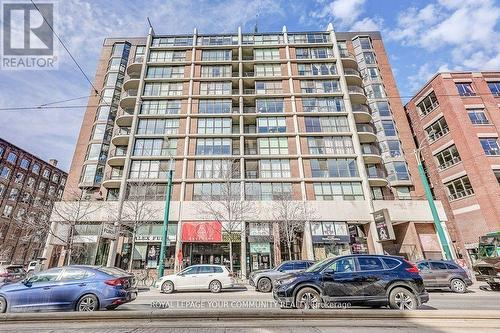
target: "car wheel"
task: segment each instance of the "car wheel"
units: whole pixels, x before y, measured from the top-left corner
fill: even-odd
[[[413,310],[417,308],[417,300],[415,296],[412,291],[405,289],[406,288],[397,287],[392,290],[389,297],[389,304],[392,309],[407,310]]]
[[[94,311],[98,311],[99,309],[99,304],[98,300],[96,296],[91,294],[89,294],[81,297],[77,304],[76,309],[78,311],[83,312]]]
[[[315,289],[309,288],[302,288],[297,294],[295,300],[295,306],[300,309],[315,309],[319,308],[321,304],[321,300],[320,295]]]
[[[452,279],[450,283],[450,288],[453,292],[458,293],[465,293],[467,289],[467,287],[465,283],[462,280],[458,279]]]
[[[210,281],[209,288],[212,293],[217,293],[221,291],[222,287],[221,283],[217,280],[215,280],[211,282]]]
[[[173,293],[174,289],[174,286],[172,282],[171,281],[167,281],[162,284],[161,289],[162,292],[168,294]]]
[[[258,280],[257,287],[258,291],[267,293],[272,291],[272,284],[270,279],[268,278],[262,278]]]
[[[7,309],[7,302],[5,298],[1,296],[0,297],[0,313],[5,313]]]

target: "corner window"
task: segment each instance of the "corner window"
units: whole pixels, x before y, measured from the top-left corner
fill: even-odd
[[[476,94],[474,91],[471,83],[455,83],[456,87],[460,96],[475,96]]]
[[[500,95],[500,81],[498,82],[488,82],[488,86],[491,92],[494,96],[499,97]]]
[[[439,105],[434,91],[427,96],[418,104],[417,103],[417,107],[422,117],[428,114],[434,110],[435,108],[439,106]]]

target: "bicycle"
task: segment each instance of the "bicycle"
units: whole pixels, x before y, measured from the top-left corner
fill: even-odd
[[[156,279],[156,275],[152,272],[157,270],[153,268],[146,268],[141,270],[133,273],[135,278],[134,281],[135,279],[134,287],[139,287],[137,286],[141,285],[145,287],[153,287],[155,283]]]

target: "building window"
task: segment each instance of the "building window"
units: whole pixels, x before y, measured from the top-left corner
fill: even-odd
[[[280,76],[282,75],[281,70],[281,65],[279,64],[257,64],[254,66],[254,70],[255,76],[259,77],[263,76],[266,77],[273,77]]]
[[[258,146],[259,154],[264,155],[288,155],[288,141],[286,137],[275,137],[271,138],[258,138]]]
[[[162,82],[160,83],[146,83],[144,89],[144,96],[178,96],[182,95],[183,91],[183,83],[172,83]]]
[[[177,134],[179,129],[179,119],[140,119],[138,123],[137,134]]]
[[[500,82],[488,82],[488,86],[492,94],[497,97],[500,96]]]
[[[440,119],[435,122],[425,129],[428,139],[431,143],[435,141],[449,132],[449,129],[444,117],[441,117]]]
[[[24,178],[24,174],[20,172],[17,172],[15,177],[14,182],[19,184],[22,183],[22,182]]]
[[[85,165],[82,173],[81,182],[86,183],[94,183],[94,179],[96,172],[97,165]]]
[[[4,179],[9,179],[11,171],[9,168],[5,167],[3,167],[0,172],[0,177]]]
[[[2,213],[2,216],[7,218],[11,216],[13,210],[13,206],[7,205],[6,206],[5,204],[4,209]]]
[[[157,37],[153,38],[151,47],[155,47],[176,46],[191,46],[193,43],[193,38],[191,37],[175,36],[177,37]]]
[[[259,113],[283,113],[284,111],[284,100],[282,99],[256,99],[256,112]]]
[[[202,53],[202,60],[205,61],[228,61],[232,60],[232,51],[230,50],[203,50]]]
[[[5,148],[2,146],[0,146],[0,158],[3,157],[4,151],[5,153]]]
[[[292,198],[292,183],[245,183],[245,199],[252,201],[266,201],[279,200],[283,198]]]
[[[40,165],[36,163],[34,165],[33,163],[32,171],[33,173],[38,175],[40,171]]]
[[[286,118],[284,117],[258,117],[257,120],[258,133],[282,133],[286,132]]]
[[[93,131],[92,136],[92,140],[103,140],[106,132],[106,124],[96,124]]]
[[[50,170],[46,169],[44,169],[42,175],[43,178],[48,179],[50,178]]]
[[[199,100],[199,108],[198,112],[201,114],[212,114],[231,113],[232,111],[232,100],[208,99],[210,100]]]
[[[238,37],[236,36],[202,36],[197,39],[198,45],[234,45],[238,44]]]
[[[254,60],[279,60],[280,58],[279,49],[275,48],[276,49],[255,49],[254,52]]]
[[[337,73],[336,67],[334,63],[300,63],[296,66],[298,66],[298,74],[302,76],[309,76],[330,75],[336,75]]]
[[[142,114],[163,115],[168,114],[170,115],[175,114],[179,114],[180,112],[182,101],[180,100],[166,100],[160,101],[157,100],[153,101],[142,101],[140,113]]]
[[[152,67],[148,67],[146,78],[183,78],[184,76],[184,66],[150,66]]]
[[[329,154],[334,154],[338,155],[347,154],[354,154],[354,150],[352,140],[352,138],[348,136],[340,136],[336,137],[307,137],[308,142],[309,154],[318,154],[322,155]]]
[[[500,155],[500,150],[498,142],[498,138],[479,138],[480,142],[483,149],[486,155],[494,156],[495,155]]]
[[[375,56],[373,52],[363,52],[363,57],[366,64],[376,64]]]
[[[283,93],[282,82],[280,81],[256,81],[255,84],[255,93],[258,94],[279,94]]]
[[[450,182],[444,184],[446,187],[448,191],[450,201],[451,200],[455,200],[475,194],[474,193],[474,191],[467,176],[462,177],[454,180]]]
[[[198,124],[197,129],[197,134],[231,134],[231,122],[232,124],[231,118],[199,118],[197,124]]]
[[[461,158],[455,145],[453,145],[449,147],[436,154],[435,157],[438,163],[438,169],[443,170],[460,162]]]
[[[302,98],[303,110],[305,112],[345,112],[344,102],[343,102],[342,98],[334,97],[327,98]]]
[[[229,175],[228,172],[230,171],[231,161],[227,160],[195,160],[195,178],[200,179],[212,179],[216,178],[221,179],[221,178],[225,179],[233,175]]]
[[[398,157],[402,156],[401,147],[400,142],[397,140],[386,140],[388,141],[384,141],[380,142],[380,147],[382,148],[382,152],[389,152],[391,158],[392,157]]]
[[[326,43],[330,42],[330,36],[326,33],[304,33],[306,34],[299,33],[297,34],[293,33],[289,33],[288,36],[288,40],[290,44],[294,44],[319,43]]]
[[[290,164],[289,160],[285,159],[264,159],[259,161],[260,168],[259,177],[262,178],[291,178],[290,168]]]
[[[46,188],[47,183],[42,181],[38,184],[38,190],[40,191],[44,191]]]
[[[472,109],[467,111],[468,113],[469,118],[472,124],[489,124],[489,121],[485,114],[484,109]]]
[[[135,50],[135,53],[133,61],[137,63],[141,63],[143,62],[146,48],[146,46],[142,45],[138,45]]]
[[[300,82],[301,88],[301,92],[306,94],[309,93],[329,93],[340,92],[340,85],[338,80],[303,80]]]
[[[58,182],[60,178],[59,174],[55,173],[54,173],[52,177],[52,182],[56,183]]]
[[[332,48],[296,48],[296,59],[319,59],[334,58],[334,56]]]
[[[472,87],[472,84],[470,83],[455,83],[457,89],[460,96],[474,96],[476,95]]]
[[[343,177],[357,177],[359,176],[356,164],[356,161],[353,157],[348,159],[310,159],[312,177],[315,178]]]
[[[27,187],[32,188],[34,187],[35,182],[35,178],[31,177],[29,177],[27,183]]]
[[[19,190],[16,188],[12,188],[14,189],[11,189],[8,199],[14,201],[16,201],[19,195]]]
[[[387,170],[388,175],[387,177],[389,181],[404,180],[408,180],[410,179],[407,167],[405,162],[397,161],[393,161],[395,162],[388,163],[385,165]]]
[[[417,106],[421,116],[424,116],[431,112],[437,107],[439,106],[439,104],[436,96],[434,91],[433,91],[422,100]]]
[[[0,198],[2,197],[5,191],[6,187],[5,185],[1,184],[0,185]]]
[[[385,136],[396,136],[396,129],[393,121],[391,120],[382,120],[381,122]]]
[[[28,170],[30,165],[30,161],[26,159],[23,158],[21,161],[20,166],[22,169],[27,170]]]
[[[372,48],[371,41],[369,37],[360,37],[359,39],[358,37],[359,44],[363,50],[368,50]]]
[[[213,201],[228,200],[228,198],[232,198],[232,200],[239,200],[241,195],[240,194],[240,183],[231,183],[230,187],[225,184],[217,183],[194,183],[193,186],[193,201],[211,200]]]
[[[378,69],[375,67],[368,67],[364,70],[361,70],[362,77],[364,81],[370,82],[379,80],[380,79],[380,75]]]
[[[313,183],[315,199],[316,200],[364,200],[364,197],[361,182],[323,182],[321,183]]]
[[[166,140],[162,139],[136,139],[133,154],[135,156],[175,156],[177,147],[177,139],[170,139]]]
[[[391,113],[390,108],[388,103],[384,101],[377,101],[379,102],[371,103],[370,105],[372,109],[373,110],[379,113],[379,116],[391,116]]]
[[[232,67],[231,65],[227,65],[221,66],[215,65],[213,66],[201,66],[201,77],[231,77],[232,75]]]
[[[149,59],[150,62],[166,62],[185,61],[186,59],[186,52],[184,51],[171,51],[155,50],[150,52]]]
[[[196,154],[201,155],[231,155],[231,139],[227,138],[200,138],[196,140]]]
[[[346,116],[340,116],[336,117],[304,117],[306,132],[349,132],[349,128],[348,121]]]
[[[10,164],[15,164],[17,160],[17,155],[15,153],[11,152],[10,152],[7,157],[7,162],[12,163]]]
[[[130,178],[134,179],[138,179],[165,178],[167,175],[167,171],[170,170],[170,161],[132,161],[130,173]],[[172,171],[173,169],[175,164],[172,164]]]
[[[200,85],[200,94],[203,95],[230,95],[231,93],[232,83],[230,82],[202,82]]]
[[[368,98],[384,98],[386,97],[385,94],[383,87],[381,84],[372,84],[365,87],[367,95]]]
[[[383,190],[382,187],[371,187],[371,192],[373,201],[374,200],[384,200]]]
[[[500,170],[493,170],[495,176],[500,186]],[[0,189],[0,193],[1,195],[1,191]]]
[[[396,193],[397,198],[400,200],[411,200],[411,192],[409,187],[395,187]]]

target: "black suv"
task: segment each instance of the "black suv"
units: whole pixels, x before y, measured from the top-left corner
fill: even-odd
[[[366,305],[374,307],[379,307],[388,305],[392,308],[404,310],[409,309],[415,309],[423,303],[427,302],[429,298],[425,290],[423,281],[416,266],[400,257],[380,255],[348,255],[335,258],[329,258],[319,262],[310,267],[303,272],[291,274],[274,280],[273,294],[275,299],[279,302],[281,307],[313,308],[324,307],[340,303],[354,305]]]

